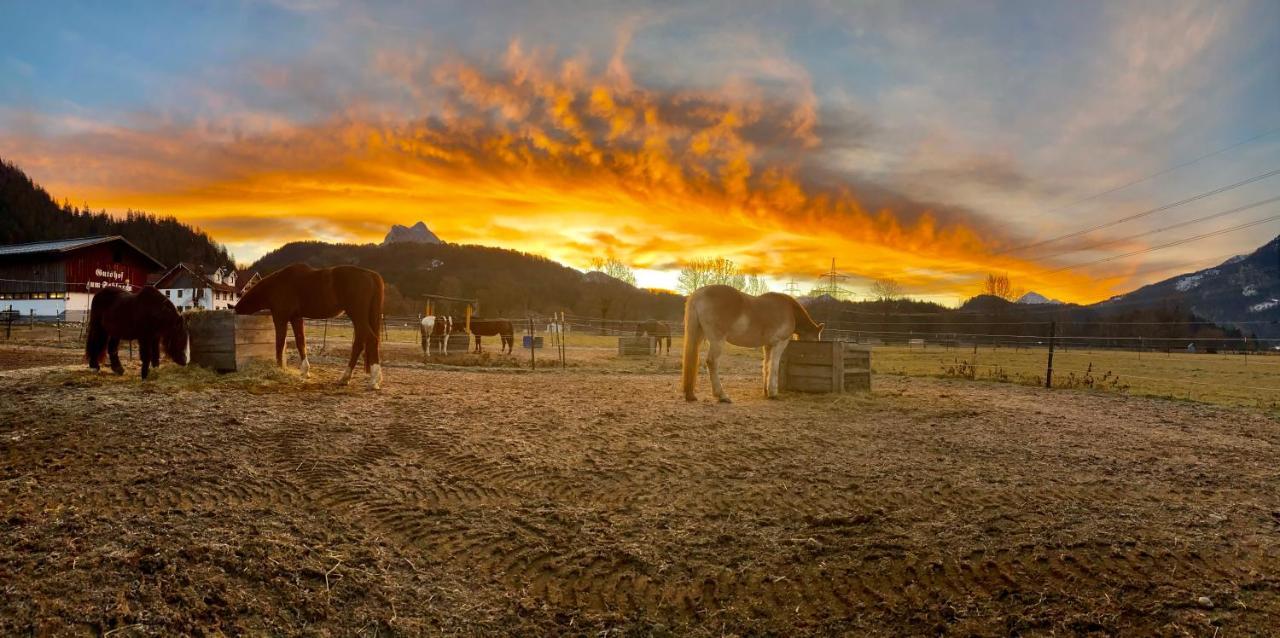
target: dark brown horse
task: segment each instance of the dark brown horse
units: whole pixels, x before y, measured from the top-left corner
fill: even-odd
[[[154,287],[145,287],[135,294],[116,287],[108,287],[95,294],[91,303],[85,355],[92,370],[99,370],[104,353],[109,356],[111,368],[115,374],[121,375],[124,371],[118,356],[118,348],[121,340],[137,340],[140,347],[141,375],[144,380],[148,377],[150,367],[158,367],[162,348],[175,363],[185,366],[189,358],[189,340],[184,320],[172,303]]]
[[[475,337],[475,354],[482,351],[481,336],[500,336],[501,340],[500,352],[511,353],[513,348],[514,338],[514,329],[511,321],[504,319],[498,319],[478,320],[473,318],[470,322],[470,333]]]
[[[648,320],[638,324],[635,331],[635,336],[648,336],[652,338],[651,351],[654,354],[663,354],[662,344],[664,339],[666,348],[665,353],[669,354],[671,343],[671,327],[664,322],[657,320]]]
[[[287,327],[292,326],[297,349],[301,358],[300,371],[305,379],[309,369],[305,345],[304,319],[331,318],[345,312],[353,324],[353,345],[348,368],[339,381],[340,386],[348,383],[361,353],[364,353],[366,371],[370,374],[369,387],[378,390],[382,380],[379,347],[384,295],[384,281],[377,272],[353,266],[339,266],[317,269],[301,263],[290,265],[263,278],[247,291],[235,307],[236,314],[250,314],[269,309],[275,325],[277,363],[282,366]]]

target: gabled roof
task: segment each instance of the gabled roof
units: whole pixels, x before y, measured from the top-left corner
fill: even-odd
[[[180,262],[161,275],[152,285],[157,288],[175,288],[172,284],[174,279],[185,272],[193,278],[203,279],[199,288],[208,288],[222,292],[237,292],[236,287],[225,284],[215,283],[206,275],[198,275],[196,267],[185,262]]]
[[[53,240],[0,246],[0,257],[46,255],[63,254],[95,245],[117,241],[121,242],[146,260],[151,262],[156,270],[164,268],[163,264],[136,246],[120,235],[111,235],[107,236],[94,236],[71,239]]]

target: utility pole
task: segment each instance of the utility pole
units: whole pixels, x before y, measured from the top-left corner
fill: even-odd
[[[798,296],[799,291],[799,287],[797,282],[793,278],[785,284],[784,290],[788,295],[794,297]]]
[[[830,296],[834,299],[839,299],[851,293],[840,284],[843,280],[848,279],[848,275],[841,273],[836,270],[836,260],[832,257],[830,270],[820,276],[820,281],[825,282],[825,286],[819,287],[819,292]]]

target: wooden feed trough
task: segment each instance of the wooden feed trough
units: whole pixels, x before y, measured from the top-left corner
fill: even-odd
[[[839,393],[857,391],[867,391],[871,390],[870,348],[841,341],[791,341],[784,352],[780,367],[779,387],[783,390],[820,393]]]
[[[618,356],[648,356],[653,354],[652,338],[648,336],[620,336],[618,339]]]
[[[271,362],[275,362],[275,330],[270,315],[237,315],[230,311],[197,311],[185,313],[190,339],[190,363],[223,372],[242,370],[248,361],[258,359]]]
[[[448,354],[464,354],[470,351],[472,345],[471,338],[467,333],[454,331],[449,335],[448,348]],[[436,336],[431,345],[431,352],[432,356],[440,355],[442,351],[442,338]]]

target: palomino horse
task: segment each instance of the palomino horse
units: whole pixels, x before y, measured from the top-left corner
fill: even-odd
[[[666,323],[658,320],[648,320],[638,324],[635,331],[635,336],[648,336],[653,339],[652,346],[653,354],[663,354],[662,343],[665,338],[666,354],[669,354],[671,343],[671,329]]]
[[[511,353],[514,341],[514,329],[511,321],[504,319],[496,319],[482,320],[470,319],[470,333],[474,335],[475,343],[474,353],[482,352],[481,337],[498,335],[501,339],[500,352]]]
[[[725,342],[742,347],[763,347],[763,373],[766,398],[777,398],[780,360],[793,333],[809,339],[820,339],[823,324],[815,323],[804,308],[792,297],[779,293],[768,293],[758,296],[748,295],[728,286],[712,285],[695,290],[686,301],[682,383],[686,401],[696,401],[695,391],[699,348],[704,337],[709,343],[707,366],[714,395],[723,403],[731,402],[722,387],[718,372],[718,362]]]
[[[309,370],[304,333],[304,318],[332,318],[345,311],[353,326],[353,343],[348,368],[338,382],[341,386],[348,383],[361,353],[364,352],[365,368],[370,375],[369,388],[378,390],[382,381],[379,347],[384,295],[384,283],[382,277],[374,271],[346,265],[317,269],[297,262],[263,278],[245,293],[235,307],[236,314],[252,314],[265,309],[270,311],[275,325],[277,363],[282,367],[287,327],[292,326],[300,358],[300,372],[305,379]]]
[[[423,318],[420,324],[423,351],[426,356],[431,356],[431,345],[433,341],[440,343],[441,354],[448,355],[448,342],[453,326],[452,316],[436,316],[428,315]]]
[[[120,340],[138,340],[140,348],[141,377],[147,379],[150,367],[159,367],[161,347],[176,364],[185,365],[189,359],[190,346],[185,322],[172,303],[154,287],[144,287],[137,295],[111,286],[95,294],[91,303],[85,355],[92,370],[99,370],[104,353],[108,355],[114,374],[121,375],[124,371],[119,359],[118,348]]]

